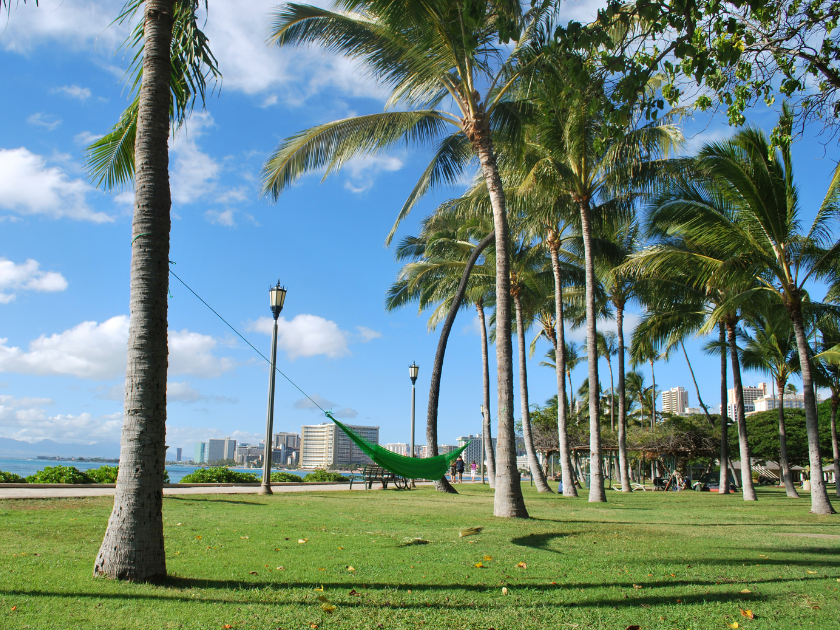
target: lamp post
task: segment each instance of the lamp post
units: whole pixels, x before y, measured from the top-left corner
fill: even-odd
[[[412,384],[411,407],[411,427],[410,450],[410,457],[415,457],[415,386],[418,375],[419,368],[414,361],[409,367],[409,374]]]
[[[483,429],[484,428],[485,412],[483,404],[481,404],[480,407],[482,419],[482,429],[479,434],[480,438],[480,467],[481,483],[484,484],[485,482],[484,477],[484,473],[485,469],[484,464],[485,459],[484,452]]]
[[[262,496],[272,494],[270,477],[273,451],[272,437],[273,429],[274,396],[275,384],[277,338],[277,320],[283,308],[286,293],[286,289],[280,285],[279,279],[277,285],[269,289],[270,301],[270,307],[274,320],[271,350],[271,363],[269,381],[269,390],[266,431],[264,454],[263,476],[259,492]]]

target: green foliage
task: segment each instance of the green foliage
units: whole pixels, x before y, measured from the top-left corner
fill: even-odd
[[[14,473],[4,471],[0,471],[0,483],[27,483],[26,479]]]
[[[769,411],[756,413],[746,417],[748,437],[752,456],[761,460],[779,461],[779,438],[778,409]],[[790,464],[803,466],[808,464],[809,456],[804,410],[794,409],[786,409],[784,413],[788,454]],[[823,455],[831,454],[830,417],[829,402],[818,405],[820,448]],[[730,453],[738,453],[738,435],[734,427],[730,427],[729,433]]]
[[[34,474],[27,477],[26,481],[30,483],[57,484],[87,484],[96,483],[93,479],[87,472],[78,470],[75,466],[48,466]]]
[[[306,475],[302,480],[306,482],[333,482],[342,481],[346,479],[341,473],[332,472],[322,469],[316,469],[316,470]]]
[[[115,466],[104,465],[100,467],[86,472],[90,476],[94,483],[116,483],[119,467]]]
[[[297,475],[287,472],[275,472],[271,474],[271,482],[302,482],[303,478]]]
[[[261,480],[256,474],[233,471],[224,467],[211,467],[197,470],[181,479],[181,483],[257,483]]]

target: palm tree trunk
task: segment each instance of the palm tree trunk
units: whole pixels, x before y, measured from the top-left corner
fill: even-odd
[[[615,431],[614,408],[614,398],[615,394],[614,387],[614,381],[610,355],[608,353],[607,358],[610,375],[610,427],[611,431]]]
[[[840,402],[840,396],[837,392],[832,392],[831,403],[831,418],[830,422],[832,443],[834,473],[835,479],[835,492],[837,497],[840,497],[840,448],[838,448],[838,437],[836,420],[838,405]]]
[[[166,389],[168,362],[167,313],[171,195],[169,186],[168,155],[171,53],[174,0],[145,0],[145,46],[135,147],[135,197],[132,230],[132,254],[130,276],[130,322],[120,459],[113,509],[94,567],[94,574],[129,581],[157,581],[166,577],[162,506],[166,451]]]
[[[490,488],[495,488],[495,455],[492,442],[490,415],[490,394],[489,371],[488,342],[484,309],[483,302],[479,301],[476,306],[481,326],[482,358],[483,376],[483,401],[484,407],[483,428],[484,450],[487,466]]]
[[[476,245],[466,263],[460,281],[441,331],[434,362],[431,379],[427,412],[427,456],[431,457],[438,456],[437,429],[438,412],[440,389],[444,358],[449,335],[456,316],[465,295],[470,274],[475,264],[483,251],[495,238],[495,234],[491,233]],[[435,487],[438,492],[458,493],[444,477],[435,481]]]
[[[571,375],[571,371],[567,365],[566,372],[568,378],[569,386],[569,412],[575,414],[576,426],[579,422],[579,416],[577,412],[574,407],[574,391],[572,383]]]
[[[497,370],[498,420],[496,462],[496,485],[494,497],[494,516],[527,518],[528,514],[523,498],[519,473],[516,464],[516,441],[513,408],[514,401],[511,339],[509,234],[504,193],[493,148],[489,124],[484,120],[466,122],[465,130],[472,143],[479,160],[492,206],[496,241],[496,316],[497,336],[496,340]]]
[[[552,241],[549,248],[554,276],[555,290],[556,325],[555,350],[555,366],[558,396],[558,426],[561,475],[564,496],[573,497],[577,496],[568,444],[568,410],[565,387],[565,340],[562,283],[559,258],[557,248],[560,245]]]
[[[728,336],[729,350],[733,374],[733,382],[735,393],[736,419],[738,428],[741,468],[741,480],[742,492],[744,501],[753,501],[757,500],[752,480],[751,459],[746,425],[742,383],[740,373],[740,362],[737,349],[736,328],[733,320],[725,322]]]
[[[652,431],[655,427],[656,415],[656,392],[655,381],[654,362],[652,358],[649,361],[651,369],[652,381],[652,398],[651,421],[651,427]]]
[[[624,303],[616,304],[616,314],[618,353],[618,404],[619,408],[618,431],[619,464],[622,492],[633,492],[630,483],[630,473],[626,442],[627,418],[626,412],[627,408],[626,401],[624,335],[623,327],[624,311]]]
[[[727,360],[726,337],[724,325],[720,322],[719,327],[719,343],[721,354],[721,380],[720,384],[721,402],[721,419],[720,436],[721,444],[719,494],[729,494],[729,477],[728,464],[729,460],[728,445],[728,419],[727,412],[728,404],[727,371]]]
[[[525,447],[532,478],[539,493],[553,492],[548,484],[543,470],[539,463],[533,442],[532,428],[530,419],[527,375],[525,333],[522,317],[521,301],[518,295],[514,294],[513,298],[515,306],[518,346],[520,394],[522,424]]]
[[[777,387],[779,391],[778,406],[778,414],[780,445],[780,466],[786,493],[789,498],[800,498],[794,486],[791,475],[790,470],[787,449],[786,431],[784,413],[784,389],[785,383],[781,380],[777,380]]]
[[[797,349],[800,360],[800,366],[805,406],[806,425],[809,451],[809,460],[811,472],[811,512],[817,514],[831,514],[835,513],[829,499],[822,473],[822,467],[819,441],[817,408],[810,363],[810,354],[801,313],[801,305],[798,301],[787,305],[793,325],[797,343]]]
[[[702,400],[698,384],[694,372],[683,343],[681,339],[680,344],[690,372],[695,388],[699,403],[711,427],[714,428],[715,424],[709,412],[707,407]]]
[[[588,369],[589,385],[590,445],[590,484],[589,502],[607,502],[601,465],[601,447],[599,401],[599,385],[597,356],[595,286],[594,260],[592,250],[592,234],[590,216],[589,200],[584,198],[579,201],[581,216],[581,232],[584,244],[586,316]]]

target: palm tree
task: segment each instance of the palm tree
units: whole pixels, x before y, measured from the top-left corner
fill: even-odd
[[[611,431],[615,431],[614,406],[615,389],[611,359],[618,354],[616,338],[618,336],[610,330],[604,333],[599,332],[597,336],[599,357],[604,357],[607,361],[610,374],[610,427]]]
[[[487,465],[490,488],[495,488],[495,456],[492,439],[490,409],[490,384],[487,328],[485,314],[485,296],[479,295],[474,299],[481,330],[480,335],[481,339],[482,361],[483,391],[483,436],[485,457]]]
[[[749,127],[725,143],[705,145],[698,155],[699,166],[707,175],[707,180],[692,186],[680,185],[674,190],[670,201],[660,204],[655,211],[655,220],[667,226],[670,234],[688,237],[694,244],[693,251],[671,250],[658,258],[659,266],[693,267],[695,276],[702,281],[713,280],[719,284],[753,285],[741,290],[731,291],[715,316],[726,324],[731,350],[735,344],[735,312],[760,294],[769,293],[782,303],[792,323],[800,359],[811,470],[821,470],[817,408],[803,314],[803,304],[809,299],[805,287],[811,279],[822,278],[832,283],[837,276],[840,243],[834,240],[827,225],[840,209],[840,166],[836,169],[826,195],[808,232],[800,231],[798,190],[794,183],[790,146],[773,150],[763,131]],[[813,476],[810,511],[817,514],[834,514],[821,474]],[[785,107],[780,126],[790,129],[791,113]],[[740,385],[734,352],[732,359],[736,396]]]
[[[477,260],[494,239],[493,231],[475,245],[467,239],[477,228],[480,234],[487,227],[471,225],[456,225],[453,217],[438,213],[424,221],[423,235],[419,237],[407,237],[397,250],[397,259],[414,258],[401,271],[397,281],[389,289],[386,305],[386,310],[393,310],[413,301],[419,302],[420,312],[435,303],[439,303],[428,323],[433,329],[446,313],[433,366],[427,415],[427,448],[431,457],[437,455],[437,427],[438,407],[444,357],[449,334],[458,310],[463,307],[462,301],[472,282],[472,289],[480,295],[487,291],[487,275],[475,272]],[[435,481],[436,489],[443,492],[456,493],[446,478]]]
[[[455,183],[476,156],[488,191],[493,212],[496,247],[496,296],[510,295],[510,272],[506,204],[493,141],[494,130],[515,133],[515,108],[508,96],[527,64],[520,64],[536,32],[540,18],[551,8],[547,0],[522,17],[519,3],[468,5],[451,0],[394,2],[336,0],[336,11],[298,4],[286,4],[275,13],[270,42],[278,46],[297,46],[315,43],[359,62],[373,77],[392,88],[388,107],[403,103],[417,109],[354,117],[317,126],[299,133],[282,142],[263,168],[263,190],[275,199],[305,173],[325,168],[328,175],[350,160],[400,144],[423,145],[442,137],[434,156],[404,204],[388,240],[392,237],[399,223],[432,186]],[[506,517],[527,517],[516,467],[513,403],[512,343],[510,337],[502,334],[497,343],[499,425],[494,515]],[[503,331],[510,328],[511,317],[509,299],[500,299],[496,306],[496,321]],[[517,43],[510,50],[496,43],[498,37],[506,41],[515,30]],[[448,98],[458,109],[457,116],[438,108]],[[486,86],[484,100],[478,86]],[[444,136],[446,128],[455,132]]]
[[[784,413],[784,397],[787,387],[793,385],[787,382],[791,375],[798,367],[798,358],[796,354],[796,344],[789,318],[784,313],[772,308],[777,304],[765,304],[763,308],[748,316],[747,322],[754,331],[753,335],[746,335],[747,342],[741,354],[741,361],[745,368],[762,370],[770,373],[774,380],[779,393],[778,406],[778,413],[780,448],[780,465],[787,496],[793,498],[800,498],[792,482],[787,451],[787,437]]]
[[[574,341],[565,342],[565,347],[564,351],[565,359],[566,376],[569,384],[570,399],[568,404],[571,409],[575,408],[574,390],[571,377],[571,373],[578,365],[586,360],[585,356],[580,354],[581,347]],[[545,355],[547,360],[540,363],[541,366],[548,367],[552,369],[556,369],[556,353],[554,349],[550,349]]]
[[[633,341],[637,343],[631,344],[631,361],[634,367],[637,367],[644,362],[648,362],[651,370],[652,384],[651,388],[653,403],[650,409],[650,427],[652,431],[655,428],[656,416],[656,400],[657,396],[654,366],[655,361],[660,358],[660,354],[652,345],[641,342],[642,338],[638,336],[634,336]]]
[[[821,319],[817,326],[822,340],[818,348],[821,353],[814,355],[816,376],[821,384],[830,388],[831,393],[830,406],[830,425],[836,496],[840,497],[840,445],[838,445],[837,416],[837,411],[840,404],[840,357],[837,353],[840,349],[840,323],[837,318],[828,316]]]
[[[171,204],[168,163],[169,122],[184,121],[196,96],[204,100],[205,61],[212,74],[217,74],[212,56],[207,57],[206,39],[196,25],[196,0],[129,0],[119,19],[128,20],[142,7],[144,13],[129,41],[142,45],[132,65],[138,94],[121,121],[133,116],[131,144],[123,147],[117,159],[98,165],[112,175],[100,178],[98,183],[107,188],[135,181],[130,280],[130,321],[119,475],[117,479],[113,509],[94,567],[94,574],[130,581],[155,581],[166,577],[162,506],[166,453],[166,386],[168,359],[167,314]],[[193,88],[192,99],[184,97],[187,87]]]

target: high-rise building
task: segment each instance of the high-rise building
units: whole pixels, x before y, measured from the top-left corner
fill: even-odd
[[[197,442],[195,445],[194,463],[197,464],[206,463],[206,443],[201,442]]]
[[[682,387],[676,387],[662,392],[662,411],[678,415],[685,415],[689,404],[688,392]]]
[[[456,438],[458,445],[458,449],[469,441],[469,445],[464,451],[462,455],[463,458],[468,467],[471,462],[474,461],[481,467],[481,453],[482,449],[481,444],[481,437],[478,435],[470,435]],[[495,454],[496,448],[496,438],[492,438],[492,446]],[[486,460],[486,453],[485,455],[485,462]]]
[[[773,394],[760,397],[754,400],[753,406],[754,412],[759,412],[764,411],[775,410],[779,408],[779,398]],[[805,409],[804,394],[785,394],[783,401],[784,409]]]
[[[410,445],[407,443],[389,443],[382,446],[392,452],[405,456],[409,456]]]
[[[325,468],[355,464],[364,465],[372,463],[370,458],[340,429],[334,423],[324,423],[317,425],[302,425],[301,432],[300,463],[302,468]],[[379,444],[379,426],[346,425],[352,430],[372,443]]]
[[[241,443],[236,446],[234,459],[237,463],[246,465],[256,463],[263,459],[264,449],[264,444],[252,445]]]
[[[177,462],[181,462],[182,460],[182,448],[180,447],[176,449],[176,460]]]
[[[288,449],[292,449],[296,450],[300,448],[301,437],[299,433],[280,432],[273,434],[273,447],[276,449],[283,445]]]
[[[766,383],[759,383],[758,386],[743,386],[743,398],[745,414],[755,411],[755,401],[770,394],[771,387]],[[735,406],[735,388],[730,388],[727,393],[727,415],[732,421],[736,419]]]
[[[212,439],[208,440],[208,444],[206,456],[206,461],[211,462],[228,459],[235,460],[236,440],[226,437],[223,439]]]

